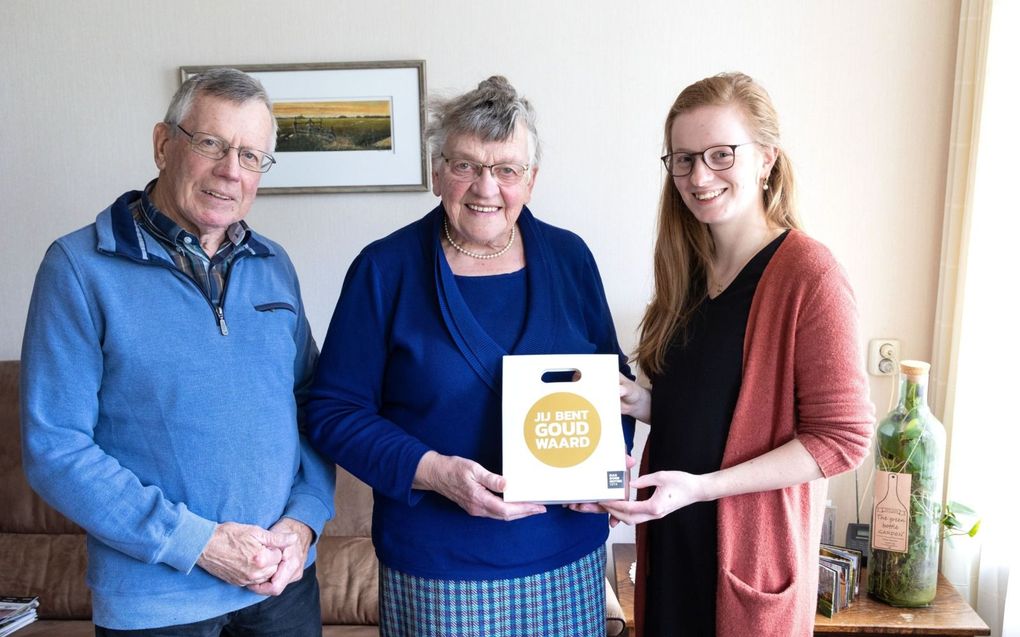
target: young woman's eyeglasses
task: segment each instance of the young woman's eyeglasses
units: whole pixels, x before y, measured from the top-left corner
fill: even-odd
[[[695,158],[700,156],[705,166],[714,171],[720,171],[728,169],[734,165],[736,148],[757,142],[746,142],[741,144],[714,146],[697,153],[683,152],[676,152],[665,155],[660,158],[670,175],[677,177],[683,177],[689,175],[693,170]]]
[[[528,171],[529,165],[525,164],[503,163],[487,165],[464,159],[447,158],[443,153],[439,155],[447,163],[451,175],[455,180],[465,182],[473,182],[481,176],[483,169],[489,169],[491,175],[500,185],[509,186],[519,183]]]
[[[241,167],[250,171],[264,173],[268,171],[276,161],[272,155],[259,150],[242,147],[232,147],[225,140],[204,132],[189,132],[179,125],[176,127],[189,137],[190,149],[198,154],[211,159],[218,160],[226,156],[231,148],[238,150],[238,162]]]

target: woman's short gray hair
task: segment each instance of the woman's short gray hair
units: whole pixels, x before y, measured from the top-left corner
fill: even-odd
[[[457,135],[472,135],[485,142],[495,141],[500,142],[510,139],[516,131],[518,122],[524,123],[528,133],[529,166],[534,167],[540,163],[541,150],[536,127],[536,114],[528,100],[520,96],[504,76],[493,76],[478,84],[476,89],[452,98],[433,98],[429,104],[430,119],[427,131],[427,136],[433,161],[437,161],[448,139]]]
[[[231,68],[213,68],[198,73],[188,78],[174,94],[163,121],[167,124],[173,134],[177,134],[177,127],[189,114],[196,95],[204,95],[228,100],[237,104],[243,104],[254,99],[261,101],[267,108],[271,116],[273,129],[272,134],[272,151],[275,147],[277,125],[275,117],[272,117],[272,101],[260,81],[244,72]]]

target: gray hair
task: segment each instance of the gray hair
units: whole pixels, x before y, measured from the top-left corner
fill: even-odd
[[[493,76],[478,84],[477,88],[462,95],[447,99],[433,98],[429,104],[430,118],[426,133],[433,161],[437,161],[448,139],[452,136],[468,134],[487,142],[495,141],[500,142],[510,139],[516,131],[518,122],[525,124],[528,134],[529,167],[538,166],[541,156],[541,150],[536,127],[536,114],[528,100],[520,96],[504,76]]]
[[[188,78],[174,94],[163,121],[170,129],[170,134],[177,135],[177,127],[189,114],[196,95],[209,96],[227,100],[240,105],[252,100],[258,100],[266,106],[270,114],[273,126],[270,151],[275,149],[277,126],[276,118],[272,116],[272,102],[268,94],[259,80],[239,70],[231,68],[214,68],[202,71]]]

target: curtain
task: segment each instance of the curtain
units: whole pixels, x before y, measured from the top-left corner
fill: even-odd
[[[1020,423],[1013,410],[1013,397],[1020,392],[1020,376],[1013,367],[1020,365],[1020,322],[1014,310],[1020,288],[1020,199],[1017,195],[1020,178],[1020,129],[1014,65],[1020,58],[1020,3],[1013,0],[963,0],[961,8],[951,141],[935,329],[931,399],[936,415],[940,413],[949,433],[947,498],[975,508],[983,521],[977,537],[948,539],[943,551],[943,573],[974,606],[996,636],[1020,637],[1020,560],[1016,559],[1020,524],[1014,503],[1015,466],[1020,465],[1020,452],[1011,445]]]

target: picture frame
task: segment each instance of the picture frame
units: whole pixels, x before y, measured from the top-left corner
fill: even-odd
[[[192,75],[208,69],[227,66],[246,72],[262,82],[273,103],[278,129],[276,149],[273,154],[277,162],[261,179],[258,194],[291,194],[369,192],[416,192],[430,190],[428,160],[425,138],[425,60],[241,65],[180,66],[181,83]]]

